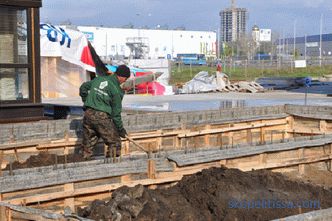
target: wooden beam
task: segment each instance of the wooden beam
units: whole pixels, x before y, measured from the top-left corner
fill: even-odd
[[[226,168],[227,164],[227,159],[223,159],[225,160],[220,160],[220,164],[221,166],[225,166]]]
[[[329,167],[329,171],[332,171],[332,142],[330,145],[330,156],[331,158]]]
[[[184,167],[176,167],[173,172],[161,172],[153,176],[153,162],[149,168],[150,169],[149,176],[156,178],[151,178],[138,180],[134,180],[124,181],[120,183],[116,183],[104,185],[100,185],[72,190],[72,186],[61,192],[56,192],[22,197],[18,197],[7,201],[14,204],[19,204],[25,200],[27,204],[32,203],[47,201],[66,198],[72,198],[76,196],[88,194],[88,195],[111,191],[124,185],[129,186],[134,186],[138,184],[147,185],[155,185],[170,182],[175,182],[181,179],[185,175],[192,174],[208,168],[215,167],[220,167],[223,163],[232,168],[238,168],[247,171],[253,169],[269,169],[282,168],[302,164],[306,164],[329,160],[331,160],[331,155],[321,155],[323,156],[307,157],[302,159],[298,159],[276,162],[268,162],[268,160],[266,164],[257,163],[259,164],[248,166],[236,166],[237,163],[232,159],[230,164],[227,164],[229,160],[225,161],[219,161],[208,163],[200,164]],[[242,158],[236,158],[236,162],[241,162]],[[265,159],[262,156],[261,159]]]
[[[266,166],[262,165],[259,165],[255,167],[245,168],[247,167],[242,167],[240,168],[245,170],[258,169],[269,169],[284,168],[301,164],[307,164],[324,161],[332,159],[330,158],[332,157],[324,155],[326,156],[311,157],[307,157],[302,159],[298,159],[292,160],[284,161],[273,163],[267,163]]]
[[[204,138],[205,146],[208,147],[210,146],[210,133],[208,133],[204,135]],[[211,129],[211,125],[209,124],[205,126],[205,131],[209,131]]]
[[[326,134],[327,128],[327,124],[326,120],[320,120],[319,123],[319,128],[320,132],[324,134],[325,132]]]
[[[260,161],[259,160],[260,164],[265,165],[267,164],[267,153],[263,153],[259,155]]]
[[[277,121],[268,123],[261,123],[249,125],[240,126],[236,126],[227,128],[220,128],[204,130],[192,132],[182,133],[177,136],[180,138],[185,137],[196,136],[200,136],[208,134],[212,134],[228,132],[234,131],[251,129],[256,128],[262,128],[270,126],[286,125],[286,121],[287,120],[283,119]]]
[[[164,134],[162,129],[157,132],[160,133],[160,136],[156,138],[156,146],[159,152],[160,149],[161,151],[163,140],[163,134]]]
[[[0,178],[2,175],[2,167],[3,159],[4,153],[3,155],[3,150],[0,150]]]
[[[124,153],[123,154],[125,155],[130,153],[130,149],[129,151],[130,147],[130,143],[129,140],[126,140],[125,142]]]
[[[300,129],[298,128],[296,129],[290,130],[286,130],[287,134],[300,134],[315,135],[321,135],[324,133],[320,132],[322,131],[309,129],[301,128]]]
[[[260,129],[260,144],[263,144],[261,145],[265,144],[265,129],[266,128],[262,127]]]
[[[62,218],[52,219],[46,218],[41,215],[36,214],[32,214],[24,213],[12,210],[12,216],[14,220],[25,221],[29,221],[33,220],[40,221],[65,221],[69,219]]]
[[[3,221],[8,221],[6,214],[7,210],[7,208],[3,206],[0,206],[0,220]]]
[[[293,116],[290,116],[286,117],[286,123],[287,121],[285,130],[286,134],[285,132],[285,138],[288,139],[290,137],[288,132],[286,131],[293,131],[294,129],[294,118]]]
[[[131,181],[131,175],[129,174],[125,175],[124,175],[120,177],[120,182],[123,183],[127,183]]]
[[[248,129],[246,129],[246,133],[247,137],[246,135],[246,141],[248,144],[252,144],[252,132],[250,128]]]
[[[148,171],[147,175],[148,173],[148,178],[151,179],[155,179],[156,177],[156,168],[155,161],[151,159],[149,159],[148,162]]]
[[[64,202],[64,206],[70,208],[72,212],[76,212],[75,207],[75,201],[74,197],[68,197],[70,198],[65,198]],[[74,183],[67,183],[69,184],[64,184],[64,192],[74,192]]]

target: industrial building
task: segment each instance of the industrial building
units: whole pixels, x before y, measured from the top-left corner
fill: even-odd
[[[292,55],[294,51],[294,44],[295,42],[295,46],[296,54],[299,56],[304,58],[311,57],[332,57],[332,34],[324,34],[320,35],[312,35],[299,37],[293,38],[278,39],[275,43],[277,45],[277,49],[279,52],[279,54],[285,54]],[[320,52],[320,48],[322,49]]]
[[[77,29],[86,34],[87,38],[93,45],[99,55],[106,60],[131,58],[142,59],[170,59],[175,58],[177,54],[190,53],[205,54],[205,56],[215,58],[216,54],[217,35],[215,32],[197,31],[171,30],[134,29],[112,28],[98,27],[82,26],[78,26]]]
[[[220,27],[221,27],[220,32],[220,37],[221,35],[220,41],[223,42],[232,42],[237,41],[240,37],[245,35],[246,31],[246,27],[247,21],[248,16],[247,9],[243,8],[236,8],[235,0],[232,0],[232,4],[230,8],[223,9],[220,13],[221,20]]]

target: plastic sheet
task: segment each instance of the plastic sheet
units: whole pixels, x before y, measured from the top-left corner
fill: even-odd
[[[75,97],[79,96],[79,89],[80,85],[88,79],[88,76],[85,70],[81,67],[63,60],[59,57],[41,57],[41,79],[42,97],[45,98],[71,97]]]
[[[216,78],[213,74],[213,76],[209,76],[208,72],[202,71],[201,71],[191,80],[184,85],[182,89],[181,93],[194,93],[205,92],[216,91],[218,88]]]

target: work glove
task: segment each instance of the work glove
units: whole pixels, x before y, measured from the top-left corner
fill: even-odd
[[[127,133],[125,129],[123,127],[119,132],[119,136],[122,138],[126,138]]]

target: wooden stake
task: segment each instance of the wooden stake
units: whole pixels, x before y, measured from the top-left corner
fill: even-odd
[[[251,129],[247,129],[246,132],[247,132],[246,135],[247,133],[246,140],[249,145],[250,144],[252,143],[252,134]]]
[[[298,171],[300,175],[304,175],[305,173],[305,164],[299,164],[298,167]],[[298,156],[299,160],[303,159],[304,157],[304,148],[300,148],[299,150],[298,148]]]
[[[204,137],[205,146],[208,147],[210,146],[210,134],[206,134]],[[211,129],[211,125],[209,124],[205,126],[205,130],[210,130]]]
[[[121,183],[127,183],[131,181],[131,177],[130,174],[125,174],[127,175],[122,175],[120,178]]]
[[[285,131],[282,131],[282,142],[285,142]]]
[[[262,127],[260,129],[260,143],[261,145],[265,144],[265,129],[266,128]]]
[[[130,145],[129,140],[126,140],[125,143],[124,154],[126,155],[130,153]]]
[[[6,212],[7,208],[3,206],[0,206],[0,220],[3,221],[8,221],[7,217],[6,216]]]
[[[15,146],[14,150],[15,158],[17,162],[19,162],[19,158],[17,149]]]
[[[260,160],[260,164],[263,164],[263,167],[264,169],[267,162],[267,153],[263,153],[259,155]]]
[[[65,207],[69,207],[70,208],[72,212],[76,212],[75,209],[75,201],[74,197],[70,197],[72,198],[66,198],[64,201],[64,205]],[[74,183],[67,183],[69,184],[64,184],[64,190],[65,192],[70,191],[74,192]]]
[[[160,133],[160,138],[159,136],[156,140],[156,148],[157,146],[160,150],[161,149],[163,140],[163,130],[158,130],[158,133]]]
[[[156,177],[156,174],[155,161],[151,159],[149,159],[148,162],[148,175],[147,173],[148,178],[153,179],[157,178]]]
[[[319,130],[324,133],[326,132],[327,126],[326,120],[320,120],[319,125]]]
[[[111,154],[111,150],[109,149],[108,145],[104,144],[104,163],[107,163],[108,160],[107,159],[108,157],[112,157],[110,155]],[[109,156],[107,156],[107,153],[109,150]]]
[[[332,171],[332,144],[330,144],[330,160],[331,158],[330,162],[330,166],[329,171]]]
[[[223,133],[220,133],[220,149],[223,149]]]
[[[2,169],[3,155],[3,150],[0,150],[0,176],[2,176]]]

